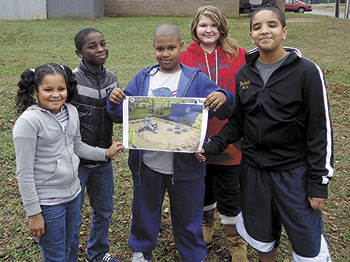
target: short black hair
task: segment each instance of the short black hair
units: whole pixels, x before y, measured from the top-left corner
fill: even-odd
[[[95,32],[100,33],[103,37],[103,34],[98,30],[94,28],[87,28],[80,30],[75,36],[74,38],[75,46],[77,50],[82,50],[82,47],[85,41],[85,37],[86,37],[91,33]]]
[[[179,42],[181,42],[181,37],[180,33],[178,29],[175,25],[169,24],[161,24],[155,29],[153,37],[153,42],[155,42],[155,39],[161,36],[167,36],[172,35],[176,36]]]
[[[260,12],[261,11],[268,10],[266,11],[271,11],[276,14],[283,28],[286,26],[286,20],[284,12],[276,6],[272,5],[274,6],[262,6],[255,10],[250,17],[250,31],[252,31],[252,22],[256,14]]]

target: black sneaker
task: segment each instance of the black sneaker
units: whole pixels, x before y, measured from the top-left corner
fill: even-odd
[[[103,257],[95,260],[94,262],[119,262],[119,260],[115,258],[114,258],[108,253],[106,253]],[[90,261],[87,259],[84,260],[87,262],[93,262],[91,261]]]

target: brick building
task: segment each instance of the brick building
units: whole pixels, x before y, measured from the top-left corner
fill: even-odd
[[[199,6],[206,5],[213,5],[221,9],[227,17],[238,17],[240,5],[249,0],[214,0],[210,1],[206,0],[104,0],[105,12],[105,16],[110,17],[140,16],[166,16],[187,17],[191,17],[193,13]],[[284,6],[285,0],[275,0],[276,4],[282,9]]]

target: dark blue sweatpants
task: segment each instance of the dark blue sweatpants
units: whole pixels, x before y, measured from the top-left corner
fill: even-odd
[[[161,174],[152,170],[143,164],[141,170],[141,183],[134,183],[132,211],[133,216],[129,241],[130,246],[134,252],[142,252],[147,260],[152,259],[152,252],[155,248],[157,244],[157,237],[159,232],[161,220],[161,213],[164,196],[167,189],[169,195],[173,233],[176,246],[180,253],[184,262],[199,262],[205,260],[207,248],[203,238],[202,227],[203,203],[205,186],[204,179],[200,179],[187,181],[176,181],[172,184],[171,175]]]

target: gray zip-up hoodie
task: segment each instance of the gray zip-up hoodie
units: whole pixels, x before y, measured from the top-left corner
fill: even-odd
[[[105,157],[106,149],[96,148],[83,143],[81,139],[78,114],[76,108],[70,104],[66,103],[69,116],[69,121],[67,126],[64,130],[58,120],[46,110],[34,105],[28,108],[17,120],[13,130],[13,138],[15,147],[17,168],[16,175],[24,206],[29,217],[42,212],[39,203],[39,199],[43,198],[60,197],[68,197],[73,195],[79,189],[80,183],[78,176],[79,157],[86,159],[101,161],[106,161]]]

